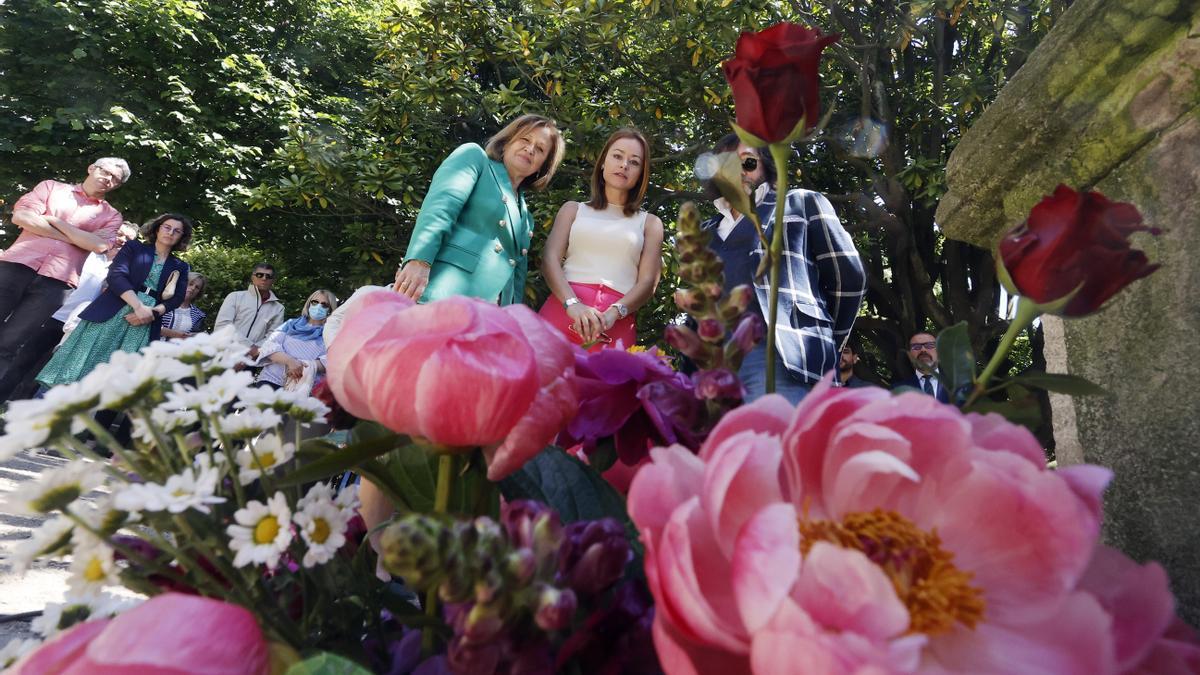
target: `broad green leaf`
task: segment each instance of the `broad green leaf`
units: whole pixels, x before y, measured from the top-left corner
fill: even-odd
[[[286,671],[286,675],[371,675],[371,671],[356,663],[339,655],[328,652],[321,652],[293,665]]]
[[[1027,389],[1018,385],[1014,385],[1008,388],[1009,400],[1005,401],[993,401],[985,398],[977,401],[969,407],[964,409],[967,412],[1000,414],[1012,423],[1024,426],[1033,431],[1041,424],[1042,420],[1041,410],[1037,398]]]
[[[954,401],[956,394],[973,383],[975,375],[975,360],[971,347],[966,322],[961,322],[941,331],[937,338],[938,364],[938,376],[941,383],[951,395],[950,400]]]
[[[1104,395],[1110,393],[1095,383],[1076,375],[1040,372],[1026,372],[1009,379],[1001,385],[1019,384],[1058,393],[1068,394],[1077,396]]]
[[[285,475],[277,484],[281,486],[300,485],[320,480],[352,468],[364,462],[410,442],[407,437],[396,434],[385,436],[379,436],[330,451],[323,456],[302,465],[297,469]]]

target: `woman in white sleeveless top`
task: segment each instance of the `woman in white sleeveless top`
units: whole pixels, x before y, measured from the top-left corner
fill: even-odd
[[[619,345],[627,349],[636,343],[635,312],[652,297],[661,273],[663,230],[661,219],[640,209],[649,181],[649,146],[643,134],[629,127],[611,134],[592,173],[592,197],[587,203],[569,202],[560,207],[544,249],[541,269],[552,293],[539,312],[577,344],[591,344],[592,351]]]

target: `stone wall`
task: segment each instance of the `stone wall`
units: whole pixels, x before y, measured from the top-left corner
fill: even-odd
[[[1077,0],[956,148],[946,172],[949,189],[936,215],[948,236],[989,247],[1060,182],[1079,189],[1097,189],[1113,199],[1135,203],[1148,223],[1166,230],[1162,237],[1138,236],[1134,242],[1163,268],[1119,294],[1104,311],[1083,319],[1049,322],[1046,333],[1048,370],[1081,375],[1107,388],[1112,397],[1053,398],[1056,440],[1063,444],[1062,461],[1084,461],[1111,467],[1117,473],[1106,497],[1105,539],[1139,560],[1158,559],[1169,571],[1183,618],[1200,626],[1200,73],[1200,3],[1195,0]]]

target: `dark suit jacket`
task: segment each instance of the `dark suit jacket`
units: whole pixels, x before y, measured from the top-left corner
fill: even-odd
[[[909,387],[922,392],[920,378],[915,374],[897,381],[893,383],[893,389],[904,387]],[[942,382],[938,382],[936,391],[937,393],[936,397],[938,401],[945,403],[949,403],[949,397],[947,389]]]
[[[155,258],[155,246],[129,240],[111,263],[106,281],[108,287],[78,316],[82,319],[94,322],[103,322],[113,317],[127,304],[119,297],[125,292],[131,290],[138,292],[144,291],[144,286]],[[173,271],[179,271],[173,296],[167,300],[161,302],[169,313],[181,304],[186,293],[189,266],[172,254],[165,262],[157,287],[151,294],[156,299],[160,298]],[[160,321],[156,320],[150,323],[152,341],[160,338]]]

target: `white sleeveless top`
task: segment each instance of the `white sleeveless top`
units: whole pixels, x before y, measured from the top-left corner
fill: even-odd
[[[636,284],[638,267],[644,244],[644,227],[648,212],[640,211],[628,217],[616,206],[600,211],[580,202],[570,233],[564,269],[567,282],[605,285],[621,293],[626,293]]]

